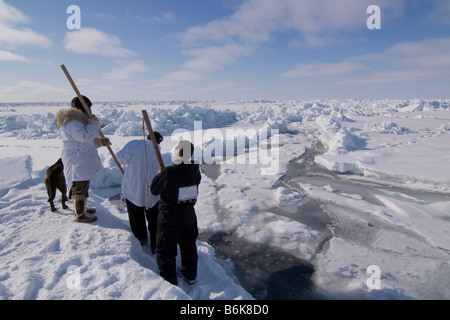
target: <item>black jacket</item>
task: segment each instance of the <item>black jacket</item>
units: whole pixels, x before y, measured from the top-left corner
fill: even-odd
[[[201,176],[198,164],[186,164],[182,163],[176,165],[170,166],[163,169],[161,173],[154,177],[151,184],[151,193],[154,195],[160,195],[159,208],[162,213],[180,211],[193,208],[196,202],[198,193],[198,187],[201,180]]]

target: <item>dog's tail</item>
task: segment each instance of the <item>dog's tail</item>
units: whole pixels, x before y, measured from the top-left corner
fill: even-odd
[[[53,200],[54,199],[50,199],[52,198],[52,191],[50,179],[46,176],[44,179],[44,181],[46,188],[49,199],[46,201],[49,202]]]

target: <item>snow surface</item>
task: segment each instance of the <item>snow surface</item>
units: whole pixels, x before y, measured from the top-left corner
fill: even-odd
[[[172,148],[178,140],[171,133],[186,129],[198,147],[209,148],[235,142],[227,138],[226,130],[234,129],[249,134],[243,151],[234,147],[226,159],[204,171],[196,209],[201,233],[228,232],[249,242],[276,249],[313,264],[315,290],[326,298],[401,299],[450,299],[450,113],[448,100],[323,100],[315,101],[145,102],[96,102],[93,111],[106,126],[102,130],[110,139],[116,152],[132,139],[143,139],[141,110],[147,109],[154,129],[165,136],[162,148],[164,161],[170,165]],[[120,193],[121,175],[106,149],[99,149],[104,167],[91,185],[89,205],[96,207],[99,220],[92,224],[75,224],[72,202],[67,210],[61,209],[59,193],[54,201],[59,211],[50,212],[43,180],[47,168],[59,159],[61,143],[54,122],[55,113],[68,105],[55,103],[0,104],[0,299],[255,299],[240,283],[234,272],[236,262],[216,258],[214,248],[203,241],[198,241],[199,262],[198,283],[192,287],[180,281],[180,287],[172,286],[159,277],[155,257],[144,253],[130,231],[126,210],[114,197]],[[288,168],[293,164],[303,169],[307,149],[314,148],[319,142],[323,149],[313,160],[326,175],[307,175]],[[314,199],[330,220],[326,227],[318,227],[302,207],[308,199]],[[261,146],[272,141],[271,164],[258,162]],[[369,285],[369,266],[378,266],[381,272],[379,288]],[[279,131],[253,144],[250,134],[262,128]],[[202,122],[202,132],[193,131],[198,120]],[[279,149],[274,148],[273,141],[279,141]],[[200,135],[201,143],[195,141]]]

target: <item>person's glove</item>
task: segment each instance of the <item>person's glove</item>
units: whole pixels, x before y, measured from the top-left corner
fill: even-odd
[[[95,141],[96,147],[98,148],[112,145],[112,144],[108,138],[96,138]]]

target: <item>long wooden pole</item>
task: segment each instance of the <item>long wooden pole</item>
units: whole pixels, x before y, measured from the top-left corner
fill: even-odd
[[[142,110],[142,112],[143,118],[148,130],[150,138],[154,148],[158,161],[160,165],[161,170],[164,169],[164,166],[160,151],[154,133],[146,110]]]
[[[92,116],[92,114],[83,97],[79,91],[72,78],[69,73],[64,64],[61,67],[77,96],[81,102],[84,108],[88,115],[88,116]],[[110,146],[111,145],[106,145],[107,148],[114,160],[122,174],[124,174],[124,171]],[[105,137],[100,128],[99,130],[99,134],[102,139],[105,139]]]

